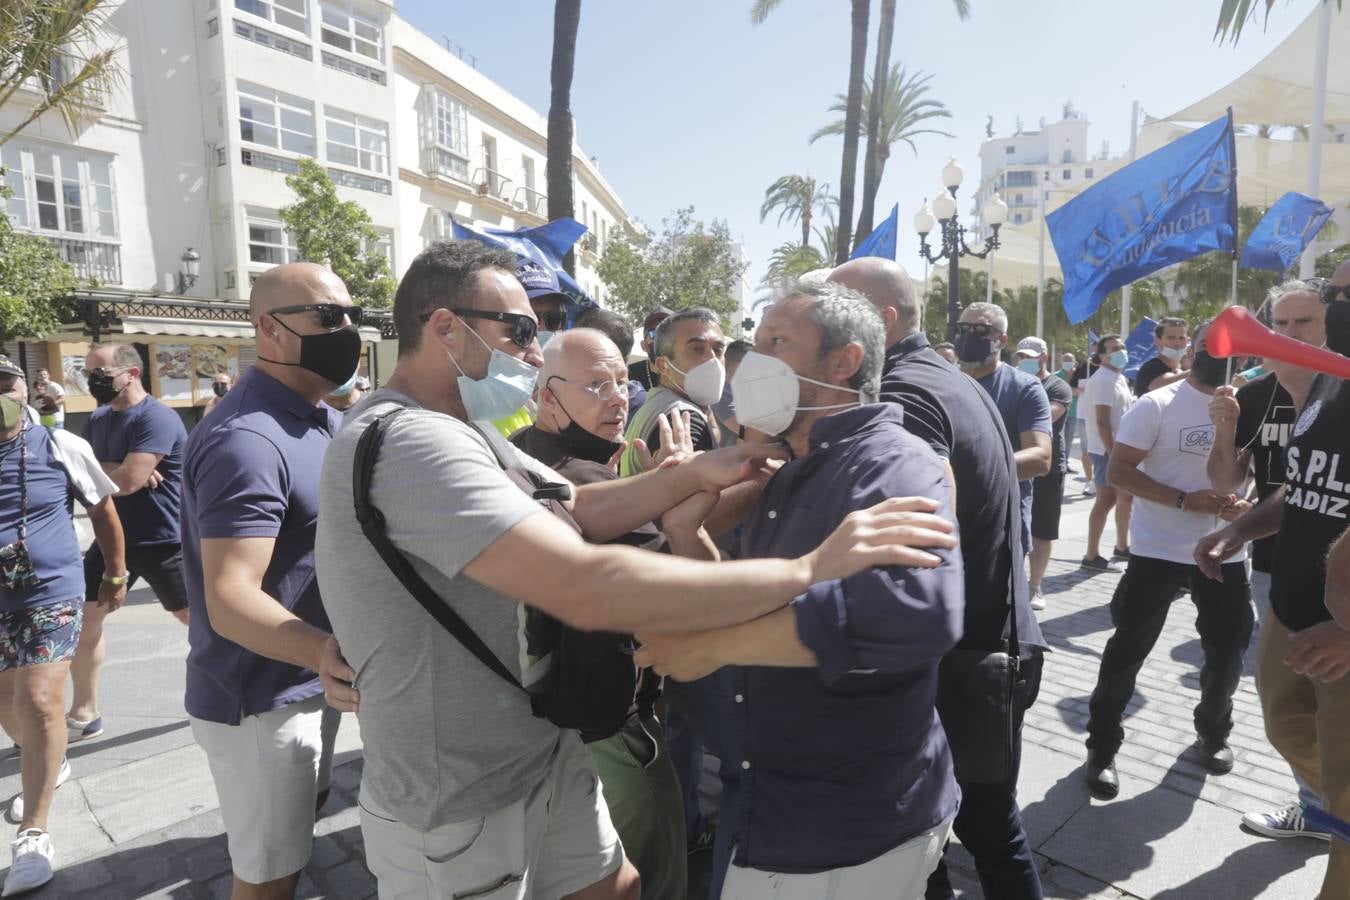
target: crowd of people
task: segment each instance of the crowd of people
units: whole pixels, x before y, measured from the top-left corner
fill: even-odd
[[[258,362],[235,382],[222,373],[195,429],[143,389],[141,356],[131,344],[94,345],[84,363],[97,408],[79,438],[62,427],[63,393],[43,370],[30,387],[20,367],[0,356],[0,724],[19,747],[23,788],[6,813],[19,828],[3,896],[35,889],[53,879],[52,798],[71,773],[66,746],[104,733],[98,691],[106,622],[139,579],[188,631],[185,707],[219,793],[237,899],[293,896],[324,806],[340,715],[357,714],[365,758],[358,802],[365,857],[382,897],[685,898],[687,852],[712,852],[711,899],[955,897],[944,858],[952,835],[970,852],[986,898],[1040,898],[1043,892],[1017,800],[1022,720],[1039,692],[1046,641],[1038,623],[1076,435],[1093,500],[1084,569],[1123,572],[1110,605],[1113,629],[1090,702],[1085,778],[1098,797],[1115,797],[1124,712],[1173,602],[1189,593],[1204,658],[1194,724],[1200,761],[1216,774],[1232,770],[1232,703],[1255,622],[1261,631],[1256,663],[1267,734],[1299,781],[1298,802],[1242,819],[1263,835],[1329,837],[1308,821],[1310,811],[1350,819],[1350,679],[1350,464],[1341,468],[1350,390],[1335,378],[1272,359],[1236,378],[1206,347],[1208,324],[1165,318],[1131,391],[1120,336],[1102,335],[1083,366],[1033,334],[1012,342],[1004,309],[982,302],[964,308],[950,344],[929,345],[912,281],[897,263],[867,257],[781,288],[749,343],[729,340],[712,310],[655,308],[642,324],[636,363],[633,326],[614,311],[587,309],[573,323],[553,272],[474,242],[439,242],[413,260],[394,296],[398,365],[377,390],[358,374],[362,312],[330,269],[304,262],[276,266],[257,280],[250,297]],[[1291,281],[1273,290],[1269,305],[1275,331],[1350,356],[1350,264],[1328,281]],[[1323,897],[1350,897],[1350,847],[1333,841]],[[705,749],[718,759],[721,795],[715,819],[698,805]],[[72,502],[85,507],[96,540],[78,547]],[[1111,512],[1117,521],[1112,559],[1100,552]]]

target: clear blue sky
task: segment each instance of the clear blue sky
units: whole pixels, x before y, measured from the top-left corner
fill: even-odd
[[[583,0],[572,100],[579,144],[599,165],[631,214],[654,226],[673,208],[693,204],[699,217],[724,219],[751,256],[750,283],[758,283],[773,247],[801,237],[791,224],[760,223],[758,213],[765,188],[780,175],[799,172],[838,185],[841,138],[807,144],[809,134],[832,119],[826,108],[848,86],[849,4],[844,0],[786,0],[761,27],[749,24],[750,0]],[[972,18],[959,22],[948,0],[899,0],[892,60],[933,74],[931,95],[945,102],[954,115],[941,126],[956,138],[925,136],[917,157],[904,145],[894,148],[878,198],[879,217],[900,202],[899,258],[917,278],[923,271],[911,222],[922,198],[935,194],[945,159],[954,155],[966,167],[968,191],[978,182],[978,150],[991,114],[996,135],[1011,134],[1018,116],[1033,130],[1041,117],[1056,122],[1067,99],[1089,119],[1089,152],[1108,140],[1114,155],[1127,150],[1131,101],[1154,116],[1166,116],[1223,86],[1263,57],[1315,8],[1316,0],[1277,2],[1268,31],[1252,23],[1236,48],[1211,40],[1220,0],[972,0]],[[545,0],[397,0],[399,14],[432,37],[448,36],[476,56],[479,70],[540,111],[547,112],[553,5]]]

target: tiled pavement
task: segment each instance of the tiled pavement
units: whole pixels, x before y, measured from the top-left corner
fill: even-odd
[[[1050,898],[1155,898],[1159,900],[1298,900],[1315,897],[1325,866],[1326,844],[1311,840],[1271,841],[1243,833],[1237,824],[1243,810],[1280,806],[1293,796],[1292,778],[1264,739],[1250,665],[1236,699],[1235,772],[1212,777],[1190,756],[1192,707],[1198,696],[1199,648],[1189,602],[1178,602],[1158,647],[1143,670],[1118,763],[1122,781],[1121,797],[1106,803],[1091,798],[1081,780],[1086,702],[1095,679],[1097,661],[1110,629],[1106,606],[1118,576],[1079,571],[1089,501],[1076,496],[1068,503],[1047,581],[1049,607],[1039,618],[1054,650],[1047,660],[1040,699],[1027,718],[1021,786],[1024,813]],[[229,892],[228,858],[214,790],[181,708],[185,633],[142,588],[107,625],[110,643],[103,702],[107,734],[70,750],[75,775],[58,793],[51,825],[60,872],[39,897],[119,898],[126,897],[225,898]],[[340,734],[333,794],[317,827],[313,857],[301,880],[301,897],[366,898],[375,886],[363,864],[355,798],[361,765],[356,723],[348,716]],[[981,896],[969,858],[955,847],[955,880],[965,896]],[[18,790],[18,758],[0,760],[0,803]]]

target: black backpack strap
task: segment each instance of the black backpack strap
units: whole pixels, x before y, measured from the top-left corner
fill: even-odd
[[[519,679],[511,672],[461,617],[439,597],[387,537],[384,516],[370,501],[370,488],[374,469],[388,426],[407,408],[402,406],[375,418],[363,433],[356,447],[353,470],[353,493],[356,517],[364,533],[389,568],[408,591],[439,624],[494,673],[517,688],[525,690]],[[493,453],[501,460],[494,446]]]

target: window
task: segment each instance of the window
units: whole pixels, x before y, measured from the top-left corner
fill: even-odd
[[[117,227],[111,167],[108,158],[79,154],[72,149],[26,148],[10,143],[0,149],[0,161],[7,169],[4,180],[13,193],[5,205],[5,211],[17,226],[28,229],[115,238]]]
[[[374,22],[353,12],[348,3],[324,2],[322,8],[321,38],[324,43],[347,52],[364,56],[377,62],[383,62],[382,28]]]
[[[247,149],[241,149],[241,160],[244,165],[287,174],[296,174],[299,170],[298,163],[293,159],[273,155]]]
[[[465,181],[469,179],[467,108],[442,90],[435,89],[433,102],[434,118],[433,129],[437,171]]]
[[[272,213],[251,209],[246,210],[248,233],[248,247],[250,263],[270,266],[298,260],[298,254],[292,238],[283,225]]]
[[[1023,194],[1019,193],[1015,193],[1013,199],[1014,205],[1021,205],[1023,202]]]
[[[388,261],[391,273],[393,269],[392,240],[392,232],[385,229],[376,229],[378,237],[374,242],[362,240],[362,253],[365,255],[378,254],[383,256]]]
[[[1084,171],[1084,178],[1089,179],[1094,178],[1094,172],[1093,168],[1086,168]]]
[[[242,140],[313,157],[316,151],[313,105],[307,100],[249,83],[240,81],[238,85],[240,134]]]
[[[388,174],[388,127],[386,123],[364,117],[332,107],[324,107],[327,160],[331,163],[349,166],[378,174]]]
[[[386,84],[386,78],[384,72],[323,50],[321,57],[323,65],[381,85]]]
[[[1069,163],[1073,162],[1073,155],[1071,149],[1066,149],[1062,151],[1061,163]]]
[[[235,0],[235,8],[281,25],[303,32],[307,32],[306,0]]]
[[[536,185],[536,180],[535,161],[528,157],[522,157],[524,184],[527,189],[533,191]]]
[[[1013,219],[1014,224],[1022,224],[1023,220],[1023,217],[1021,213],[1015,213]]]
[[[1005,155],[1013,155],[1015,152],[1015,145],[1005,145]]]
[[[1071,180],[1072,176],[1072,170],[1068,169],[1065,169],[1062,176],[1063,180]]]
[[[330,167],[327,171],[335,184],[379,193],[392,194],[392,186],[388,180],[367,175]]]
[[[309,44],[273,33],[267,30],[242,20],[235,20],[234,25],[235,34],[246,39],[254,42],[306,60],[312,59],[312,50]]]

